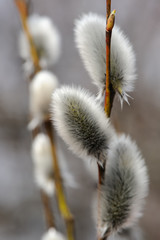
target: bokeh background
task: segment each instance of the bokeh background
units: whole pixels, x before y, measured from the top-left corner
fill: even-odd
[[[18,55],[17,39],[21,26],[19,16],[13,0],[0,0],[0,239],[5,240],[33,240],[40,239],[45,230],[45,225],[39,193],[34,184],[32,165],[30,154],[30,147],[31,137],[26,127],[28,120],[28,86],[23,74],[21,66],[22,63]],[[137,67],[138,77],[135,90],[133,94],[134,99],[130,106],[124,105],[123,111],[121,111],[119,102],[115,100],[112,116],[113,121],[118,130],[130,134],[137,142],[142,151],[148,165],[150,178],[150,193],[146,205],[144,218],[139,222],[145,234],[145,240],[160,240],[160,234],[160,122],[160,68],[159,64],[160,48],[160,0],[136,0],[132,1],[124,0],[118,1],[112,0],[112,9],[117,9],[116,18],[116,22],[124,31],[128,36],[134,47],[137,58]],[[74,20],[82,14],[92,11],[101,14],[105,15],[105,1],[94,0],[83,0],[79,1],[73,0],[32,0],[31,11],[51,17],[59,29],[62,37],[62,54],[59,62],[50,69],[58,76],[60,83],[70,84],[74,83],[86,88],[96,94],[96,88],[92,84],[90,79],[84,68],[74,43],[74,36],[73,32]],[[69,151],[61,140],[57,139],[58,145],[65,156],[69,169],[73,174],[80,187],[77,189],[66,187],[68,201],[76,220],[76,225],[77,239],[96,239],[96,235],[91,212],[91,204],[94,193],[94,182],[87,172],[84,163],[73,155]],[[59,218],[58,220],[60,227],[63,232],[63,227]]]

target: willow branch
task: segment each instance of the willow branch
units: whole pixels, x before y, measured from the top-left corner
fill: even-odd
[[[56,151],[52,130],[52,125],[51,121],[46,121],[45,123],[45,127],[48,135],[50,139],[52,147],[53,162],[55,178],[56,194],[57,196],[59,209],[62,217],[64,218],[66,226],[68,240],[74,240],[74,219],[67,204],[66,198],[64,192],[61,175],[58,163]]]
[[[106,5],[106,11],[107,9],[106,17],[107,15],[106,24],[106,87],[105,98],[105,102],[104,109],[107,116],[108,117],[110,117],[110,115],[114,98],[115,94],[110,79],[110,55],[111,39],[111,35],[114,24],[115,18],[115,10],[110,13],[111,11],[111,0],[107,0]],[[105,163],[102,167],[98,164],[99,186],[100,185],[102,184],[104,180],[105,168]],[[100,186],[99,187],[100,189]]]
[[[108,117],[110,117],[113,101],[115,93],[112,87],[112,85],[110,79],[110,60],[111,38],[112,30],[114,25],[115,17],[115,9],[111,14],[111,0],[106,0],[106,85],[105,98],[104,109],[107,116]],[[103,184],[105,176],[105,163],[104,166],[100,166],[98,163],[98,174],[99,178],[98,187],[98,215],[100,218],[100,197],[101,185]],[[111,233],[107,233],[109,234],[102,237],[99,237],[98,235],[98,240],[104,240],[108,238],[108,235]]]
[[[35,49],[34,43],[27,24],[28,10],[28,2],[21,0],[15,0],[15,3],[18,9],[20,16],[23,28],[29,43],[30,48],[30,52],[33,62],[35,70],[34,75],[39,71],[41,70],[41,68],[39,64],[39,60],[36,48]],[[47,228],[54,227],[55,227],[53,214],[52,211],[50,203],[50,200],[47,194],[42,190],[41,191],[41,197],[43,205],[46,221]],[[40,131],[41,130],[37,127],[32,132],[32,134],[33,140],[36,136]]]
[[[53,169],[55,176],[56,195],[57,195],[58,204],[61,214],[65,221],[66,225],[68,240],[74,240],[74,220],[72,215],[67,204],[66,200],[62,183],[60,171],[56,154],[56,151],[53,139],[51,121],[47,120],[48,121],[44,120],[45,128],[46,126],[47,135],[49,136],[51,143],[52,149]],[[24,30],[25,33],[29,42],[30,47],[30,51],[32,58],[35,70],[34,74],[40,71],[41,69],[40,65],[39,64],[39,60],[36,48],[35,47],[33,40],[28,28],[27,23],[27,7],[25,2],[21,0],[15,0],[15,2],[20,13],[22,23]],[[54,224],[53,220],[53,216],[51,214],[51,209],[49,205],[49,200],[46,195],[42,191],[41,195],[44,206],[45,213],[47,222],[48,222],[48,225],[52,225]],[[37,130],[34,130],[33,134],[36,134]]]
[[[110,83],[110,45],[111,35],[111,31],[107,31],[107,23],[110,15],[111,9],[111,0],[106,0],[106,84],[105,101],[105,107],[104,105],[105,111],[108,117],[110,114],[110,91],[109,87]]]
[[[44,209],[45,219],[46,219],[46,223],[48,230],[49,228],[53,228],[54,227],[55,229],[55,224],[53,215],[51,206],[50,201],[50,200],[47,194],[45,194],[45,192],[41,190],[41,197]]]
[[[103,165],[103,167],[97,163],[98,169],[98,219],[99,221],[100,217],[100,213],[101,205],[100,199],[101,195],[101,185],[103,184],[105,172],[105,165]],[[98,221],[98,229],[100,228],[100,222]],[[99,237],[99,232],[98,235],[98,240],[104,240]]]
[[[109,18],[111,10],[111,0],[106,0],[106,14],[107,20]]]
[[[23,28],[29,43],[30,49],[30,53],[34,66],[35,70],[35,74],[36,73],[41,70],[40,63],[39,65],[39,60],[36,48],[35,49],[35,45],[33,39],[31,35],[27,24],[28,8],[26,2],[23,0],[15,0],[15,3],[19,12],[21,18],[22,26]]]
[[[42,190],[41,189],[40,193],[43,206],[46,222],[46,225],[48,229],[52,227],[56,228],[55,227],[55,223],[53,214],[50,202],[50,200],[47,194]],[[39,127],[35,128],[32,132],[32,138],[34,139],[37,135],[38,133],[39,135],[40,131]]]
[[[58,204],[61,214],[66,222],[66,226],[67,230],[68,240],[74,240],[74,234],[73,217],[68,207],[65,196],[62,184],[61,179],[60,171],[57,158],[56,153],[55,147],[52,134],[52,126],[50,121],[46,121],[46,123],[44,119],[44,123],[46,127],[47,133],[50,139],[52,147],[52,148],[53,170],[55,175],[55,181],[56,191],[58,202]],[[15,0],[17,6],[19,10],[22,22],[23,27],[30,45],[30,50],[33,61],[33,62],[35,69],[35,73],[40,71],[41,69],[39,64],[39,60],[36,48],[35,47],[33,40],[28,28],[27,23],[27,8],[25,2],[21,0]],[[48,212],[47,214],[47,208],[49,211],[49,206],[46,206],[49,202],[47,198],[43,192],[42,198],[44,205],[46,219],[53,223],[50,218],[51,217]]]
[[[110,236],[112,231],[111,232],[111,228],[108,228],[106,232],[105,231],[104,236],[99,240],[107,240],[109,236]]]
[[[106,9],[107,13],[106,14],[106,86],[105,99],[105,103],[104,108],[107,116],[110,117],[111,110],[114,97],[114,93],[115,94],[111,84],[110,77],[110,61],[111,37],[113,26],[114,26],[115,14],[116,11],[114,10],[111,14],[111,0],[107,0],[106,5],[107,6]]]

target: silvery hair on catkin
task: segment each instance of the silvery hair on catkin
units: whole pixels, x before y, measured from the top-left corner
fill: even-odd
[[[106,158],[106,152],[108,145],[110,141],[114,135],[114,131],[107,118],[102,107],[97,103],[95,99],[90,93],[83,89],[74,87],[69,87],[65,86],[56,90],[52,98],[52,114],[53,122],[59,134],[68,145],[72,151],[82,158],[88,157],[91,158],[95,158],[102,163]]]
[[[92,13],[84,14],[80,19],[75,21],[75,39],[76,45],[80,53],[81,58],[84,63],[85,67],[94,83],[101,91],[105,89],[106,77],[105,78],[106,70],[106,50],[105,33],[106,21],[105,17]],[[112,31],[111,46],[111,58],[110,62],[111,64],[111,72],[110,76],[111,78],[111,82],[115,91],[119,93],[120,99],[123,99],[127,101],[128,92],[133,91],[136,77],[135,70],[136,72],[135,61],[135,55],[131,44],[128,39],[120,29],[120,28],[115,25]]]
[[[101,218],[102,226],[104,231],[117,231],[121,229],[131,227],[137,222],[138,218],[142,215],[142,211],[144,203],[144,199],[148,193],[148,178],[147,169],[143,158],[135,143],[128,136],[122,135],[114,140],[110,146],[108,156],[108,158],[105,179],[104,185],[102,185],[101,200]]]

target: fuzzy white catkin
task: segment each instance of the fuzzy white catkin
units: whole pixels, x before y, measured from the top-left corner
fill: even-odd
[[[51,228],[43,235],[42,240],[66,240],[66,239],[63,234],[59,232],[54,228]]]
[[[90,14],[83,15],[80,19],[76,21],[75,26],[75,41],[78,48],[86,69],[87,70],[95,85],[97,85],[101,92],[105,87],[106,61],[106,48],[105,35],[106,19],[102,16],[92,13],[88,13]],[[120,28],[115,25],[112,31],[111,46],[111,81],[114,88],[120,94],[120,98],[122,98],[127,101],[127,93],[133,91],[135,79],[136,79],[135,70],[136,72],[135,61],[135,55],[132,46],[129,41],[120,29]]]
[[[56,76],[52,73],[48,71],[43,70],[36,74],[32,80],[29,86],[29,90],[30,98],[29,100],[30,104],[30,111],[33,118],[28,127],[28,128],[32,130],[37,125],[42,121],[45,115],[49,113],[49,109],[51,100],[51,97],[53,92],[58,86],[58,80]]]
[[[32,150],[31,152],[32,158],[34,165],[34,169],[35,179],[37,184],[39,188],[43,189],[49,196],[53,195],[55,187],[54,184],[53,176],[54,174],[53,173],[52,156],[50,139],[49,138],[46,134],[41,133],[37,135],[33,141],[32,146]]]
[[[71,150],[75,153],[82,158],[88,158],[95,159],[100,162],[102,165],[106,158],[106,153],[108,145],[114,135],[114,131],[107,118],[102,107],[97,103],[95,99],[90,93],[85,90],[80,88],[70,87],[64,86],[54,92],[52,99],[52,114],[53,122],[59,134],[62,138],[68,145]]]
[[[61,40],[60,35],[56,27],[51,20],[51,19],[45,16],[33,15],[31,15],[28,19],[27,21],[29,29],[36,47],[40,61],[40,66],[43,68],[47,68],[53,64],[56,63],[59,58],[61,50]],[[30,74],[33,70],[32,57],[31,59],[30,51],[30,47],[28,41],[24,32],[21,32],[19,38],[19,51],[20,57],[26,61],[24,66],[24,70]]]
[[[144,200],[148,193],[148,179],[147,168],[139,150],[135,143],[131,140],[129,136],[122,135],[112,142],[109,148],[105,179],[104,185],[102,185],[101,200],[101,213],[102,229],[104,230],[111,229],[112,232],[131,227],[137,222],[138,218],[142,215],[142,211],[144,203]]]

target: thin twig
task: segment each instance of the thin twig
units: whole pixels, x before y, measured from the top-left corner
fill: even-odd
[[[105,98],[104,109],[106,113],[107,117],[110,116],[110,80],[110,47],[111,31],[107,31],[107,23],[110,15],[111,9],[111,0],[106,0],[106,85]],[[105,170],[105,168],[104,168],[98,164],[98,179],[99,177],[98,186],[98,221],[100,218],[100,200],[101,190],[101,186],[104,180]],[[103,240],[103,239],[98,236],[98,238],[99,240]],[[99,220],[98,223],[98,230],[100,226],[99,225]],[[98,234],[99,236],[99,233]]]
[[[48,229],[50,228],[54,228],[53,227],[55,228],[55,223],[53,216],[52,210],[50,202],[50,200],[47,194],[45,194],[45,192],[41,190],[40,193],[41,193],[41,197],[44,209],[45,216],[46,220],[46,224]]]
[[[111,0],[106,0],[106,14],[107,20],[109,18],[111,11]]]
[[[111,0],[106,0],[106,87],[105,98],[104,109],[107,116],[108,117],[110,117],[113,101],[115,94],[110,79],[110,57],[111,39],[112,29],[114,25],[115,15],[115,9],[111,14]],[[105,163],[104,166],[100,166],[98,163],[98,174],[99,178],[98,187],[98,219],[100,219],[100,205],[101,185],[103,184],[105,176]],[[103,240],[107,239],[107,238],[106,234],[105,237],[98,237],[99,240]],[[98,228],[99,230],[99,225]]]
[[[39,60],[36,48],[32,37],[29,30],[27,23],[28,10],[26,2],[23,0],[15,0],[16,5],[19,11],[19,13],[20,15],[23,28],[29,43],[30,48],[30,52],[34,66],[35,70],[34,74],[35,73],[36,73],[40,71],[41,69],[39,62]]]
[[[107,29],[106,30],[106,85],[105,102],[105,106],[104,106],[106,114],[107,114],[108,117],[110,113],[110,91],[109,87],[110,81],[110,43],[111,35],[111,31],[107,31]],[[106,28],[107,28],[107,22],[110,15],[111,9],[111,0],[106,0]]]
[[[105,100],[105,104],[104,106],[107,117],[110,117],[112,106],[113,101],[115,93],[112,87],[112,85],[110,79],[110,61],[111,37],[113,26],[114,26],[115,14],[116,11],[114,10],[111,14],[111,0],[107,0],[107,10],[106,17],[107,15],[106,24],[106,87]]]
[[[107,240],[110,235],[111,235],[112,231],[111,227],[109,227],[104,234],[104,235],[103,239],[106,240]]]
[[[101,194],[101,187],[104,181],[105,169],[105,164],[102,166],[97,163],[98,169],[98,231],[100,228],[100,221],[99,223],[100,217],[101,201],[100,202]],[[98,240],[102,240],[104,239],[100,238],[100,234],[98,232]]]
[[[56,193],[58,201],[60,212],[65,221],[67,232],[67,234],[68,240],[73,240],[75,239],[74,234],[74,219],[71,213],[67,204],[66,198],[64,192],[60,171],[57,158],[56,150],[54,142],[53,134],[52,129],[52,125],[51,121],[46,121],[45,123],[45,127],[48,135],[50,139],[52,146],[53,161],[54,171],[55,177]]]
[[[39,59],[38,57],[36,48],[35,48],[33,40],[28,28],[27,22],[28,12],[28,5],[26,1],[20,0],[15,0],[16,5],[19,11],[19,12],[21,19],[23,28],[27,38],[29,42],[31,56],[32,58],[35,70],[34,75],[39,71],[41,70],[41,68],[39,64]],[[46,221],[47,228],[54,227],[55,227],[54,219],[52,211],[50,204],[50,200],[47,194],[42,190],[41,191],[41,197],[43,205]],[[32,131],[32,135],[33,139],[35,138],[38,133],[40,133],[40,129],[37,127]]]
[[[46,128],[47,135],[49,136],[51,142],[52,150],[53,168],[55,176],[56,195],[57,195],[58,204],[61,214],[64,219],[66,224],[67,234],[68,240],[74,240],[74,219],[69,209],[64,192],[61,175],[58,163],[55,146],[53,138],[52,129],[52,125],[50,120],[45,121],[44,119],[44,124]],[[27,23],[27,13],[26,9],[27,9],[25,2],[21,0],[15,0],[17,6],[19,10],[22,22],[23,27],[29,42],[30,46],[30,50],[33,61],[33,62],[35,69],[35,73],[40,71],[41,69],[40,65],[39,64],[39,60],[36,48],[35,48],[33,40],[28,28]],[[43,192],[43,201],[45,204],[48,203],[46,196],[45,196]],[[49,217],[51,216],[47,215],[47,219],[51,218]]]
[[[107,240],[109,236],[110,236],[112,231],[111,232],[111,228],[108,228],[106,232],[105,232],[103,236],[100,240]]]
[[[103,184],[105,171],[105,164],[103,167],[97,163],[98,169],[98,231],[100,228],[100,221],[99,223],[100,218],[100,214],[101,204],[100,200],[101,194],[101,185]],[[98,234],[98,240],[102,240],[103,239],[99,238],[99,232]]]
[[[100,185],[102,185],[104,180],[105,169],[105,165],[103,165],[103,168],[101,165],[97,164],[98,166],[98,177],[99,177],[98,181]]]
[[[41,189],[40,193],[43,206],[46,222],[46,226],[48,230],[50,228],[53,227],[55,228],[55,223],[53,214],[52,209],[50,204],[50,200],[47,194],[42,190]],[[40,130],[38,126],[37,128],[35,128],[32,132],[32,138],[34,139],[40,132]]]

